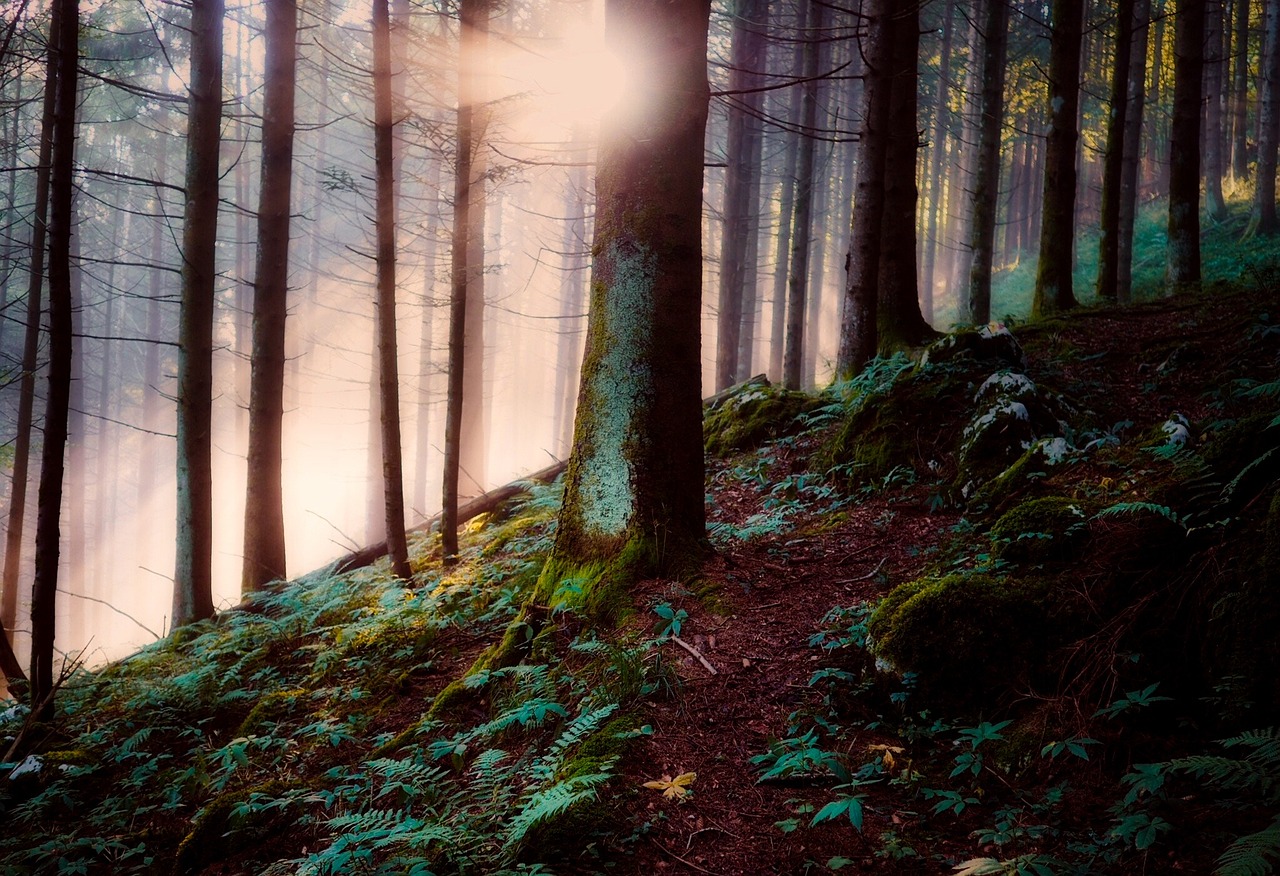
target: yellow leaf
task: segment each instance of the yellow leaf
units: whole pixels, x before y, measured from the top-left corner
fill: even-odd
[[[669,775],[664,775],[661,780],[646,782],[643,787],[663,791],[664,798],[671,799],[682,799],[696,779],[696,772],[685,772],[672,779]]]

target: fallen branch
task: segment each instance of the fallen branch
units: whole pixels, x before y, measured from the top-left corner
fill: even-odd
[[[835,582],[838,585],[844,586],[849,584],[856,583],[868,580],[874,577],[881,569],[887,560],[887,557],[881,559],[879,564],[867,574],[856,578],[845,579]]]
[[[669,639],[684,649],[693,656],[713,675],[719,674],[714,667],[698,650],[675,635],[668,635]]]

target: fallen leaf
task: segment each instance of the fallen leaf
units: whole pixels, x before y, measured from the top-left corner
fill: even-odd
[[[664,775],[661,780],[646,782],[643,787],[663,791],[664,798],[675,800],[683,799],[696,778],[696,772],[687,772],[678,775],[673,779],[668,775]]]

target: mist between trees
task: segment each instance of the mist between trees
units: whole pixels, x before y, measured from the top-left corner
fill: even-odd
[[[8,4],[0,47],[3,148],[0,318],[8,538],[1,617],[22,662],[30,649],[35,509],[57,326],[42,316],[65,268],[71,332],[55,649],[100,663],[173,627],[175,578],[207,577],[213,607],[233,605],[250,579],[244,560],[252,362],[279,367],[279,523],[251,518],[249,535],[279,525],[281,546],[264,577],[299,574],[387,535],[389,483],[399,483],[406,526],[440,511],[447,457],[458,466],[455,499],[473,496],[569,454],[586,327],[598,127],[646,106],[646,72],[621,39],[606,39],[603,2],[426,3],[172,4],[25,0]],[[949,0],[840,3],[713,2],[707,60],[712,94],[704,154],[702,327],[703,395],[762,372],[793,387],[819,387],[878,353],[916,346],[951,325],[1055,312],[1096,297],[1125,300],[1200,284],[1200,190],[1209,221],[1220,221],[1232,200],[1254,202],[1249,234],[1274,233],[1280,1],[1223,0]],[[179,353],[184,300],[198,282],[211,282],[207,400],[210,540],[189,553],[192,510],[177,503],[177,404],[192,401]],[[212,164],[192,172],[197,96],[213,101]],[[255,343],[255,288],[272,292],[285,320]],[[216,198],[216,223],[192,233],[193,205],[199,183]],[[389,425],[398,426],[397,471],[384,468]],[[387,389],[398,389],[398,418],[380,413]],[[450,387],[457,441],[446,454]],[[197,248],[210,259],[211,275],[199,278]],[[57,214],[59,184],[69,193],[67,216]],[[74,172],[58,169],[73,141]],[[70,51],[77,75],[56,72]]]

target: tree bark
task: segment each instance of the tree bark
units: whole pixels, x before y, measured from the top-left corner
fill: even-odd
[[[381,410],[381,440],[385,519],[388,552],[394,576],[406,580],[411,577],[405,533],[402,454],[399,404],[396,323],[396,205],[394,196],[392,79],[391,72],[390,19],[387,0],[373,0],[372,13],[374,56],[374,143],[376,192],[377,354]]]
[[[884,209],[883,179],[889,143],[894,24],[891,0],[863,0],[863,14],[867,29],[862,46],[864,65],[863,112],[850,247],[850,263],[836,365],[836,380],[846,380],[854,377],[877,352],[878,301],[877,284],[881,249],[880,232]]]
[[[950,110],[949,105],[951,82],[951,60],[954,24],[954,0],[946,0],[943,13],[943,29],[940,50],[940,63],[937,87],[934,99],[934,113],[929,175],[931,195],[926,222],[924,254],[922,269],[922,312],[926,321],[932,322],[935,291],[935,270],[943,243],[939,239],[939,217],[945,209],[943,166],[949,129]]]
[[[73,218],[74,144],[76,129],[79,11],[77,0],[54,0],[59,12],[54,43],[57,66],[50,176],[49,251],[49,365],[44,440],[38,498],[34,580],[31,607],[31,703],[40,710],[37,717],[45,721],[52,716],[55,679],[53,661],[55,634],[55,603],[58,584],[60,524],[73,350],[71,282],[71,242]]]
[[[1003,127],[1005,67],[1008,37],[1008,9],[1005,0],[984,0],[985,4],[982,74],[981,120],[972,203],[971,238],[972,259],[968,287],[968,320],[971,324],[982,325],[990,321],[991,288],[997,205],[999,190],[1000,153]]]
[[[1076,157],[1080,62],[1082,34],[1082,0],[1054,0],[1053,5],[1049,72],[1049,127],[1046,140],[1043,208],[1040,233],[1039,258],[1032,310],[1033,316],[1043,316],[1076,307],[1072,276],[1076,182]]]
[[[1249,32],[1250,0],[1235,0],[1233,86],[1233,116],[1231,154],[1232,176],[1237,182],[1248,179],[1247,137],[1249,60]]]
[[[708,0],[609,0],[606,7],[606,42],[635,60],[653,98],[647,106],[623,107],[607,115],[603,124],[597,176],[590,315],[574,442],[553,551],[539,584],[540,601],[583,603],[589,612],[610,615],[608,597],[636,576],[652,573],[681,574],[700,558],[705,531],[704,462],[701,432],[700,355],[701,213],[704,138],[708,95],[706,58],[709,6]],[[581,588],[560,586],[565,579],[581,580],[586,572],[593,580]]]
[[[1205,204],[1208,215],[1215,221],[1223,221],[1227,215],[1227,209],[1223,195],[1222,178],[1224,174],[1223,123],[1222,106],[1225,56],[1223,49],[1223,0],[1207,0],[1205,12],[1204,76],[1203,85],[1205,102],[1203,142],[1204,146],[1204,176]]]
[[[1174,92],[1170,142],[1170,172],[1168,226],[1168,285],[1171,292],[1199,288],[1201,276],[1199,198],[1200,194],[1200,154],[1199,150],[1204,56],[1206,0],[1177,0],[1174,55]]]
[[[1280,0],[1265,0],[1264,13],[1264,43],[1262,55],[1262,80],[1260,85],[1257,142],[1257,175],[1250,217],[1244,233],[1246,239],[1255,235],[1273,235],[1280,229],[1276,209],[1277,146],[1280,139]]]
[[[803,101],[792,87],[785,92],[773,92],[776,96],[786,92],[788,104],[787,127],[781,134],[784,155],[782,172],[779,184],[779,227],[776,239],[770,343],[770,361],[768,372],[773,380],[781,382],[783,378],[788,284],[790,269],[789,259],[792,246],[794,210],[797,187],[797,163],[801,145],[797,131],[800,124]],[[798,38],[793,42],[791,72],[800,77],[804,68],[805,41]],[[807,6],[798,1],[796,34],[804,29]]]
[[[223,0],[192,0],[191,49],[183,239],[182,300],[179,330],[177,413],[177,541],[172,622],[174,627],[212,616],[212,500],[211,439],[213,326],[219,173],[218,169],[222,98],[222,48]]]
[[[562,239],[560,294],[560,316],[557,340],[554,404],[553,438],[556,451],[563,459],[568,457],[572,441],[572,427],[582,345],[580,338],[586,306],[587,237],[586,218],[587,173],[586,169],[587,151],[575,135],[575,142],[569,153],[575,166],[571,167],[566,179],[564,207],[566,219]]]
[[[243,563],[241,587],[243,594],[254,591],[271,581],[286,578],[286,554],[282,476],[285,354],[288,299],[290,215],[295,109],[297,0],[268,0],[266,8],[264,92],[261,171],[258,213],[257,259],[255,268]]]
[[[1098,273],[1096,290],[1098,298],[1107,301],[1116,301],[1118,296],[1121,190],[1130,93],[1129,89],[1134,19],[1134,0],[1118,0],[1116,8],[1117,25],[1116,48],[1110,95],[1101,207]]]
[[[1136,0],[1134,11],[1133,41],[1128,74],[1128,105],[1126,111],[1121,179],[1119,185],[1119,202],[1116,263],[1116,297],[1119,302],[1128,302],[1131,298],[1134,230],[1137,211],[1141,149],[1141,139],[1146,91],[1145,83],[1147,50],[1150,27],[1151,0]]]

